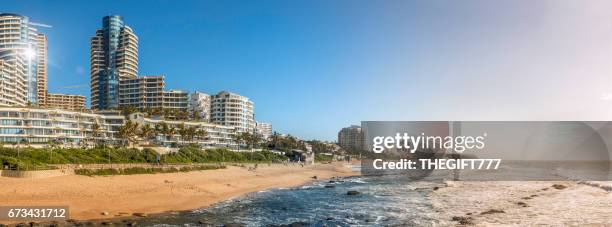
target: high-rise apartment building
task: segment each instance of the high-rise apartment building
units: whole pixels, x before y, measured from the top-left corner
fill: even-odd
[[[163,92],[163,99],[162,108],[169,109],[174,109],[182,111],[187,111],[188,107],[189,99],[189,93],[185,91],[179,90],[169,90]]]
[[[37,47],[37,57],[38,61],[37,68],[37,92],[38,104],[42,106],[46,106],[46,99],[48,91],[47,86],[47,55],[48,45],[47,36],[43,34],[39,33],[36,37]]]
[[[189,101],[189,106],[188,108],[189,112],[193,118],[198,118],[201,120],[205,121],[209,121],[210,119],[211,103],[211,96],[202,92],[200,92],[196,91],[196,92],[191,93]]]
[[[271,137],[273,132],[271,123],[257,122],[256,123],[257,133],[262,136],[262,138],[267,140],[267,139]]]
[[[163,104],[163,93],[165,84],[164,80],[164,76],[143,76],[131,79],[124,79],[119,82],[119,106],[124,107],[131,106],[139,109],[150,108],[162,108]]]
[[[363,134],[360,126],[352,125],[352,126],[344,128],[341,129],[338,134],[338,144],[343,148],[348,149],[359,150],[363,149]]]
[[[246,97],[237,94],[224,91],[222,91],[212,97],[211,112],[211,122],[221,125],[235,127],[238,132],[246,132],[253,133],[255,129],[254,112],[253,102]]]
[[[27,70],[25,67],[24,59],[20,57],[16,57],[13,55],[20,54],[12,50],[0,50],[0,106],[25,106],[27,103]]]
[[[60,94],[52,93],[48,93],[46,98],[45,107],[58,108],[66,110],[71,110],[80,111],[85,109],[85,96],[80,95]]]
[[[121,16],[114,15],[103,17],[103,27],[97,30],[95,35],[91,39],[91,53],[90,57],[91,71],[91,79],[90,83],[91,89],[91,108],[96,109],[107,109],[119,107],[119,81],[125,79],[133,79],[137,77],[138,67],[138,38],[130,27],[125,24]]]
[[[38,24],[30,22],[28,17],[16,14],[8,13],[0,13],[0,61],[3,61],[1,70],[4,80],[0,85],[0,89],[9,94],[2,93],[0,100],[1,105],[9,105],[24,106],[29,103],[34,104],[38,103],[38,78],[41,74],[46,80],[46,37],[35,29]],[[25,90],[25,101],[23,98],[23,90]]]
[[[189,99],[189,93],[177,90],[164,90],[165,85],[164,76],[142,76],[130,79],[123,79],[119,81],[119,88],[118,92],[119,96],[119,107],[126,107],[130,106],[139,109],[151,109],[155,108],[172,109],[178,109],[182,111],[187,111]]]

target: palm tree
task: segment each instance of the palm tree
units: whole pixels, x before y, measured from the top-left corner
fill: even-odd
[[[155,135],[155,130],[150,126],[145,124],[145,125],[142,126],[138,132],[140,137],[143,139],[148,141],[151,137]]]
[[[137,131],[138,127],[138,123],[135,123],[129,120],[124,124],[124,125],[120,127],[118,133],[118,137],[128,142],[128,146],[130,146],[136,139]]]
[[[98,136],[100,129],[100,125],[96,122],[94,122],[91,127],[92,136],[94,144],[95,145],[97,145],[97,139],[96,139]]]
[[[194,136],[201,138],[199,139],[203,139],[207,137],[208,136],[208,132],[205,129],[201,128],[199,129],[197,129],[194,134],[196,135]]]
[[[242,133],[236,133],[231,135],[232,139],[235,141],[238,146],[238,150],[240,153],[240,148],[243,141],[244,141],[244,137],[243,137]]]

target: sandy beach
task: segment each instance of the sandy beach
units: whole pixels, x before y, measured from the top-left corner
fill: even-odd
[[[436,211],[440,216],[440,225],[472,224],[482,226],[520,226],[543,225],[547,226],[586,225],[600,226],[612,224],[612,214],[610,205],[612,205],[612,194],[607,186],[612,185],[612,182],[595,182],[545,181],[538,182],[534,181],[491,181],[487,182],[447,182],[448,187],[443,187],[432,192],[429,196]]]
[[[91,177],[74,175],[37,179],[0,178],[0,205],[68,205],[70,210],[70,218],[79,220],[94,219],[106,219],[125,216],[130,216],[134,213],[142,213],[149,214],[200,208],[248,193],[274,188],[295,187],[313,181],[313,176],[317,176],[318,180],[339,176],[349,176],[359,174],[352,171],[349,166],[341,163],[334,164],[320,164],[303,167],[296,165],[285,166],[281,165],[259,165],[256,171],[249,171],[248,168],[231,166],[226,169],[198,171],[183,173],[153,174],[100,177]],[[109,214],[103,216],[104,211]]]

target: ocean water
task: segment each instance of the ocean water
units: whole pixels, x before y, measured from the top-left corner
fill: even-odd
[[[233,200],[226,201],[205,209],[161,215],[144,219],[138,221],[138,225],[153,226],[200,226],[204,223],[216,226],[235,224],[246,226],[274,226],[300,223],[304,226],[425,226],[436,225],[435,214],[426,196],[435,187],[441,185],[441,181],[424,179],[416,181],[402,175],[392,175],[388,176],[367,176],[343,178],[317,182],[297,188],[287,189],[276,189],[252,193]],[[347,191],[359,191],[360,195],[347,195]]]

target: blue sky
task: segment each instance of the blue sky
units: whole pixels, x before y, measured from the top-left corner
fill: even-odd
[[[292,1],[3,1],[0,11],[27,15],[33,21],[53,25],[52,29],[40,29],[49,36],[49,88],[51,92],[74,93],[89,96],[89,39],[101,25],[101,17],[119,13],[139,37],[140,75],[166,75],[167,88],[215,93],[224,89],[250,97],[255,103],[256,120],[272,122],[275,130],[309,139],[335,140],[338,129],[363,120],[607,120],[612,112],[610,101],[612,97],[612,20],[611,3],[607,1],[431,1],[336,1],[332,0]]]

